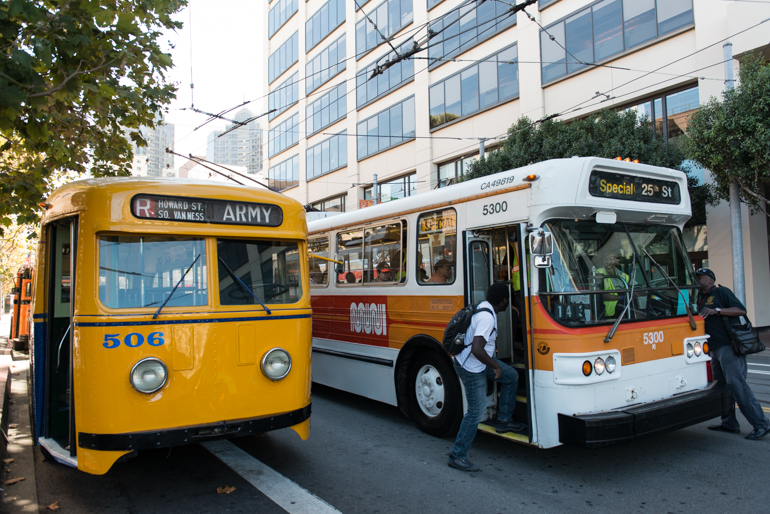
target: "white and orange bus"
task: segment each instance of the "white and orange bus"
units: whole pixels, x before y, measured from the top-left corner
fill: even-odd
[[[574,158],[548,161],[391,202],[311,222],[309,243],[313,320],[313,381],[400,407],[423,431],[440,437],[452,434],[458,426],[464,409],[463,391],[449,356],[440,344],[446,322],[462,306],[483,301],[486,289],[494,280],[510,283],[509,309],[498,314],[497,356],[519,372],[519,392],[513,419],[526,423],[526,433],[500,436],[545,448],[565,443],[593,447],[623,442],[688,426],[721,415],[728,396],[709,384],[707,377],[708,347],[702,319],[691,314],[697,292],[697,282],[682,239],[682,227],[692,214],[685,176],[682,172],[640,164],[596,158]],[[486,419],[493,419],[497,409],[497,389],[490,381]],[[480,429],[494,434],[494,428],[482,422]]]

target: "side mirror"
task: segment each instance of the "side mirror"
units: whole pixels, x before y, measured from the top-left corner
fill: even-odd
[[[344,272],[344,268],[342,264],[336,263],[335,264],[335,273],[338,274],[338,275],[343,273]]]
[[[553,252],[553,245],[552,234],[542,229],[538,229],[529,234],[529,245],[531,254],[537,256],[550,256]]]

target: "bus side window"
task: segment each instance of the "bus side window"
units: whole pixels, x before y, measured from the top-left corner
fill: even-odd
[[[311,286],[324,286],[328,285],[328,273],[331,266],[330,262],[314,256],[329,257],[329,235],[324,236],[308,240],[309,257],[310,283]]]
[[[380,226],[367,227],[364,232],[364,238],[365,250],[364,255],[365,269],[364,278],[366,283],[384,284],[392,284],[400,281],[401,261],[402,226],[401,221]]]
[[[417,249],[416,274],[418,283],[422,285],[438,285],[455,283],[456,271],[455,267],[457,251],[456,211],[452,209],[421,214],[417,223]]]
[[[343,269],[341,273],[336,273],[336,283],[339,285],[353,285],[362,283],[363,279],[363,231],[360,229],[354,231],[344,232],[338,232],[336,239],[336,250],[335,259],[343,262]]]

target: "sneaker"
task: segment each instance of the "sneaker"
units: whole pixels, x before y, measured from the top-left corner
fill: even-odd
[[[740,429],[733,429],[725,426],[721,424],[717,424],[713,425],[709,425],[707,428],[710,430],[715,431],[722,431],[730,433],[740,433]]]
[[[463,471],[479,471],[479,467],[471,462],[466,458],[461,459],[454,456],[450,454],[448,458],[448,466]]]
[[[496,423],[495,427],[495,431],[500,434],[511,432],[521,433],[526,430],[526,424],[517,422],[511,420],[506,422],[500,422]]]
[[[749,434],[744,438],[751,440],[758,440],[770,433],[770,424],[765,427],[761,429],[755,429]]]

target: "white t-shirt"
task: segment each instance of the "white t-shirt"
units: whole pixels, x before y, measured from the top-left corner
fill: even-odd
[[[472,343],[475,336],[481,336],[486,340],[485,351],[491,358],[494,354],[496,346],[497,330],[497,316],[484,311],[482,312],[477,312],[473,317],[469,328],[465,335],[464,343],[466,347],[456,358],[463,368],[470,372],[477,373],[484,371],[486,369],[486,365],[480,361],[471,353]],[[485,301],[478,306],[479,309],[485,308],[494,313],[494,309],[489,302]]]

